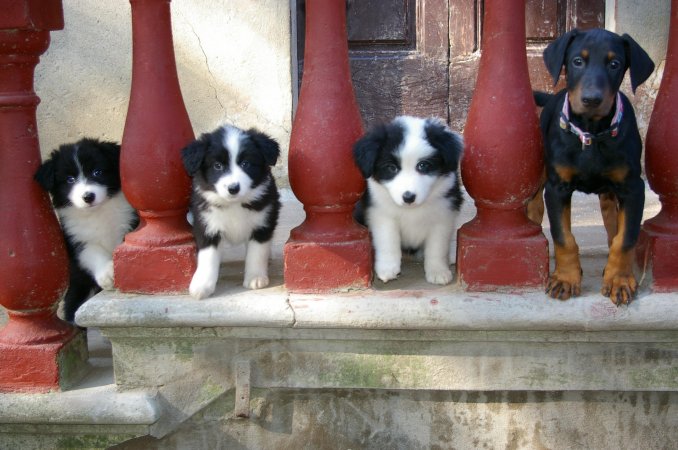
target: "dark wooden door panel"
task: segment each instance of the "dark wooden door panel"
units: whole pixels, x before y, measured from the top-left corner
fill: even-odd
[[[582,29],[604,26],[604,14],[605,4],[604,0],[526,0],[526,45],[529,75],[533,89],[554,91],[553,82],[544,66],[542,56],[544,48],[554,39],[569,30],[576,27]],[[450,26],[449,30],[450,50],[450,73],[449,120],[452,127],[458,130],[463,129],[475,84],[482,45],[482,26],[484,7],[484,0],[450,0]],[[561,82],[555,89],[563,87]]]
[[[349,42],[349,54],[354,88],[364,121],[366,126],[391,120],[395,115],[406,114],[424,116],[433,116],[448,120],[448,65],[448,0],[348,0],[347,5],[347,31]],[[298,36],[299,54],[303,56],[303,36]],[[298,23],[303,22],[303,4],[299,4]]]
[[[347,0],[347,29],[350,61],[355,92],[366,125],[391,120],[395,115],[405,114],[440,117],[447,120],[455,130],[463,130],[476,79],[482,44],[484,0]],[[584,29],[604,26],[605,0],[526,0],[526,47],[530,79],[534,89],[553,90],[552,81],[544,67],[542,53],[547,44],[563,33],[575,27]],[[298,53],[300,57],[300,79],[303,72],[304,20],[304,0],[298,0]]]

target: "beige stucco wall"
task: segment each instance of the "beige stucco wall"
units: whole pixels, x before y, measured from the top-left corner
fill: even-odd
[[[224,120],[242,127],[255,126],[270,134],[280,142],[284,152],[275,171],[282,184],[286,184],[286,160],[295,98],[296,64],[292,9],[295,1],[267,0],[173,0],[171,4],[175,50],[179,77],[186,106],[196,135],[211,130]],[[130,87],[132,53],[130,6],[129,1],[64,0],[65,30],[52,32],[52,44],[36,69],[36,91],[43,101],[38,109],[38,124],[43,155],[61,143],[73,141],[85,135],[120,141],[122,137]],[[666,49],[670,4],[670,0],[606,0],[606,27],[614,31],[631,34],[652,56],[659,70],[639,91],[634,100],[641,129],[644,135],[660,81]]]
[[[278,139],[284,153],[276,169],[277,176],[286,177],[285,162],[291,127],[293,86],[291,54],[292,42],[290,5],[288,1],[266,0],[229,1],[225,0],[173,0],[171,4],[175,52],[180,83],[187,110],[196,135],[211,130],[224,121],[243,127],[256,127]],[[65,29],[52,33],[52,42],[36,71],[36,92],[43,99],[38,109],[39,134],[43,155],[62,143],[74,141],[85,135],[120,141],[123,133],[130,89],[132,52],[131,35],[131,9],[128,1],[64,0]]]

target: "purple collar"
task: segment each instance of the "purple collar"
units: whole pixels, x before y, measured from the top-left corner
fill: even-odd
[[[612,119],[610,128],[602,132],[596,134],[585,132],[571,122],[569,120],[569,93],[566,93],[563,106],[560,117],[560,127],[564,130],[569,131],[578,137],[582,144],[582,150],[586,149],[587,146],[591,146],[595,140],[601,140],[608,137],[617,137],[619,130],[619,125],[621,122],[623,114],[623,107],[621,95],[618,91],[616,99],[616,111],[614,116]]]

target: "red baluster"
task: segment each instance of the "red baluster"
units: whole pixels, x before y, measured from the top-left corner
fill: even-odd
[[[659,195],[662,210],[654,217],[644,222],[639,240],[638,257],[641,267],[646,267],[652,276],[652,289],[657,292],[674,291],[678,289],[678,155],[674,149],[678,140],[678,118],[673,108],[678,101],[678,0],[672,0],[668,47],[665,68],[646,136],[645,168],[650,187]]]
[[[289,179],[294,193],[304,205],[306,220],[293,230],[284,250],[284,275],[287,288],[299,292],[319,292],[356,287],[368,287],[371,279],[371,248],[367,230],[353,222],[352,211],[366,185],[352,159],[352,145],[363,133],[362,123],[352,86],[349,67],[344,0],[306,0],[306,33],[303,77],[298,107],[293,125],[289,154]]]
[[[190,228],[185,219],[190,195],[190,180],[182,166],[180,151],[194,136],[180,91],[173,49],[169,0],[131,0],[133,40],[133,68],[130,100],[122,143],[121,162],[121,174],[124,193],[131,204],[139,210],[141,223],[139,228],[126,236],[124,243],[117,248],[114,254],[115,283],[120,290],[129,292],[168,293],[186,291],[195,268],[195,248]]]
[[[465,129],[465,151],[461,167],[462,176],[467,190],[474,199],[477,209],[475,218],[461,227],[458,234],[457,269],[462,286],[472,290],[490,290],[503,287],[510,288],[543,286],[548,274],[548,250],[547,241],[540,228],[528,221],[524,212],[525,203],[537,189],[543,168],[543,153],[539,128],[529,80],[525,47],[525,2],[520,0],[486,0],[481,62],[476,86]]]
[[[30,1],[2,0],[0,6],[3,12],[0,18],[0,304],[7,308],[9,321],[0,332],[0,391],[45,391],[58,388],[67,382],[66,371],[76,368],[69,363],[81,363],[86,355],[86,345],[81,333],[56,317],[57,304],[68,283],[68,261],[62,235],[48,196],[32,178],[41,162],[35,111],[39,101],[33,90],[34,71],[40,56],[49,46],[49,30],[63,29],[63,15],[60,1],[47,1],[39,8],[29,8]]]

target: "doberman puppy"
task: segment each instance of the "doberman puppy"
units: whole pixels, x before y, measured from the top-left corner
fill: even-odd
[[[566,88],[554,95],[535,92],[535,101],[543,108],[540,119],[545,151],[546,179],[544,187],[544,197],[555,249],[555,268],[545,290],[551,297],[564,300],[580,294],[582,273],[577,245],[571,230],[571,196],[575,190],[599,195],[603,219],[608,236],[609,255],[603,274],[602,293],[618,305],[628,303],[635,294],[637,286],[632,270],[634,248],[638,239],[644,204],[644,183],[641,177],[641,158],[642,143],[632,105],[624,94],[618,91],[625,73],[629,69],[633,92],[653,73],[654,65],[647,53],[627,34],[621,36],[602,29],[583,31],[575,29],[554,40],[544,51],[544,63],[556,85],[563,65],[566,73]],[[528,217],[540,225],[543,213],[542,196],[540,191],[528,206]]]

